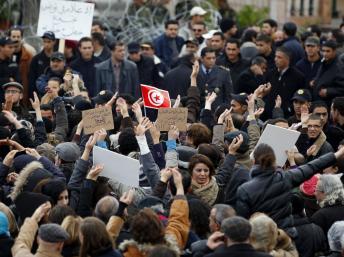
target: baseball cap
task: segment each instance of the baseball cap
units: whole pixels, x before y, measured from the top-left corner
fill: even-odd
[[[189,43],[191,43],[198,46],[199,44],[199,42],[195,39],[189,38],[191,39],[189,39],[185,41],[185,45]]]
[[[300,89],[296,91],[293,96],[291,100],[293,101],[296,100],[303,102],[311,102],[312,98],[311,100],[311,95],[309,91],[310,90],[304,89]]]
[[[65,57],[63,53],[57,52],[55,52],[52,54],[50,59],[53,60],[65,61]]]
[[[22,91],[23,91],[24,87],[23,89],[23,85],[17,82],[7,82],[9,83],[4,83],[6,84],[2,85],[2,87],[4,91],[9,87],[15,87]]]
[[[128,52],[131,53],[138,53],[140,50],[140,44],[137,42],[130,42],[127,47],[128,48]]]
[[[111,91],[107,90],[103,90],[99,92],[98,95],[93,98],[92,99],[95,104],[105,104],[109,101],[110,101],[114,94]]]
[[[0,39],[0,45],[3,46],[12,44],[16,43],[9,38],[11,37],[3,37],[1,38]]]
[[[202,36],[204,39],[208,39],[212,38],[213,34],[217,32],[221,32],[218,30],[210,30],[209,32],[202,35]]]
[[[55,40],[56,39],[55,36],[54,32],[50,31],[46,31],[46,33],[45,31],[42,37],[42,38],[46,38],[51,40]]]
[[[249,105],[247,104],[248,96],[246,93],[241,93],[239,94],[232,94],[232,99],[236,101],[242,105]]]
[[[206,14],[207,13],[203,8],[199,6],[197,6],[193,7],[190,11],[190,16],[194,16],[197,15],[202,16]]]
[[[320,41],[318,37],[311,36],[307,38],[305,42],[306,47],[308,45],[316,46],[320,45]]]

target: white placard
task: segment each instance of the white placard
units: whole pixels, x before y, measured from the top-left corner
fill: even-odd
[[[38,36],[42,36],[46,31],[53,31],[57,39],[79,40],[83,37],[90,36],[94,10],[94,3],[87,3],[71,1],[45,0],[41,0],[37,33]]]
[[[281,167],[283,167],[287,159],[286,151],[292,149],[300,136],[300,132],[279,127],[274,125],[268,124],[262,134],[257,144],[257,147],[261,143],[267,144],[273,148],[276,158],[276,164]]]
[[[139,161],[134,159],[114,152],[100,147],[94,146],[93,149],[93,161],[94,165],[99,164],[105,165],[101,175],[103,176],[114,179],[120,182],[129,186],[133,186],[135,187],[139,186],[139,173],[140,165]]]

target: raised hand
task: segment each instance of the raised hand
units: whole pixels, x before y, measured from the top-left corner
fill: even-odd
[[[126,204],[126,205],[130,205],[133,202],[134,198],[134,191],[135,190],[131,189],[127,192],[123,193],[123,194],[120,198],[120,202],[122,202]]]
[[[30,218],[34,219],[38,224],[44,216],[47,216],[51,209],[51,207],[52,207],[50,202],[46,202],[38,207]]]
[[[168,140],[177,140],[179,137],[179,129],[175,126],[171,125],[170,128],[170,130],[168,132]]]
[[[94,166],[93,166],[87,175],[87,179],[93,180],[96,181],[99,175],[102,171],[104,167],[104,165],[98,164]]]
[[[30,97],[30,101],[32,106],[35,111],[40,110],[40,101],[36,92],[32,93],[34,94],[34,99],[33,101]]]
[[[241,134],[234,139],[232,141],[228,148],[228,153],[232,155],[235,155],[237,151],[240,147],[243,142],[243,137]]]
[[[147,130],[151,128],[152,126],[152,122],[146,117],[144,117],[141,121],[138,126],[135,127],[135,132],[136,136],[143,136]]]
[[[173,108],[178,108],[180,104],[181,99],[180,95],[178,95],[173,106]]]

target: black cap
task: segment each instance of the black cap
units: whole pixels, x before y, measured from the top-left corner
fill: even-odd
[[[3,37],[1,38],[0,39],[0,45],[3,46],[12,44],[16,43],[9,38],[11,37]]]
[[[322,46],[328,47],[333,49],[334,51],[338,46],[338,45],[336,41],[334,40],[326,40],[328,41],[324,42]]]
[[[195,39],[189,38],[191,39],[189,39],[185,41],[185,45],[189,43],[191,43],[197,46],[199,45],[199,42]]]
[[[319,46],[320,44],[320,40],[319,38],[314,36],[311,36],[307,38],[305,42],[306,47],[308,45],[315,46]]]
[[[100,91],[96,97],[92,98],[92,100],[93,100],[95,104],[105,104],[109,101],[110,101],[114,94],[111,91],[107,90],[103,90],[101,91]]]
[[[303,102],[311,102],[312,98],[311,100],[311,95],[308,89],[300,89],[296,91],[293,96],[291,100],[293,101],[296,100]]]
[[[46,38],[51,40],[55,40],[56,39],[55,36],[54,32],[50,31],[46,31],[46,33],[45,31],[42,37],[42,38]]]
[[[131,53],[137,53],[139,52],[141,48],[140,49],[140,44],[137,42],[130,42],[127,47],[128,48],[128,52]]]
[[[21,91],[23,91],[23,85],[17,82],[9,82],[3,85],[2,86],[2,87],[4,91],[9,87],[15,87],[19,89]]]
[[[236,101],[242,105],[249,105],[247,104],[248,96],[246,93],[241,93],[239,94],[232,94],[232,99]]]
[[[57,52],[55,52],[52,54],[50,59],[53,60],[65,61],[65,57],[63,53]]]

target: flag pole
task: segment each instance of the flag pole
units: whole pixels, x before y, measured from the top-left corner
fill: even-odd
[[[147,117],[146,112],[146,107],[144,105],[144,116]]]

